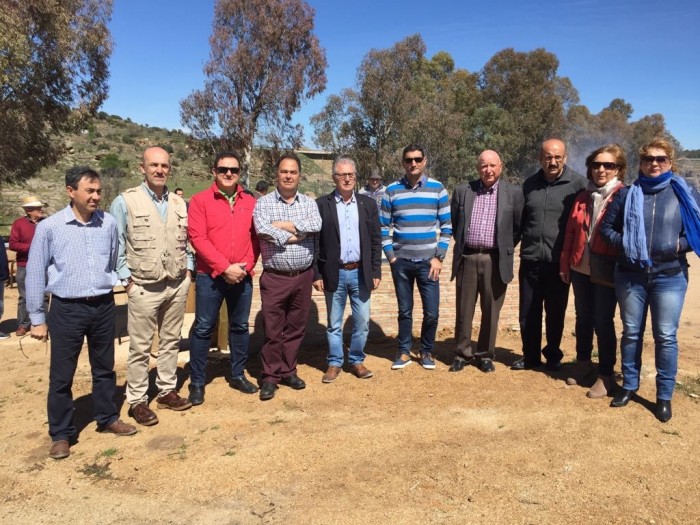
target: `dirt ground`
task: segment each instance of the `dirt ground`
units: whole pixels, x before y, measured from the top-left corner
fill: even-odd
[[[447,373],[455,345],[451,329],[441,329],[437,349],[438,369],[426,372],[416,363],[400,371],[389,370],[396,344],[393,339],[369,342],[367,364],[376,374],[371,380],[358,380],[346,372],[332,385],[321,384],[326,350],[321,346],[302,349],[299,372],[309,385],[302,392],[281,387],[274,400],[265,403],[230,389],[226,382],[227,354],[211,353],[205,404],[184,412],[158,411],[160,423],[128,438],[99,434],[91,417],[90,378],[86,352],[82,355],[74,386],[79,439],[67,460],[49,460],[45,401],[49,358],[46,346],[26,338],[1,341],[0,396],[0,523],[276,523],[311,524],[438,523],[557,524],[561,523],[650,524],[700,523],[700,445],[700,323],[696,320],[700,304],[700,267],[696,260],[679,334],[681,351],[679,385],[673,402],[674,418],[667,424],[658,423],[652,413],[655,391],[651,334],[646,337],[643,382],[637,399],[624,409],[609,409],[609,400],[587,400],[584,386],[566,386],[562,374],[511,371],[507,366],[521,355],[518,333],[501,333],[495,373],[486,375],[472,367],[458,374]],[[13,330],[17,289],[7,289],[3,331]],[[122,341],[117,350],[118,388],[123,403],[127,340]],[[569,361],[574,354],[573,308],[570,304],[563,348]],[[181,352],[181,383],[186,394],[188,353]],[[128,421],[126,406],[121,406],[122,418]],[[259,369],[254,363],[250,371],[254,376]]]

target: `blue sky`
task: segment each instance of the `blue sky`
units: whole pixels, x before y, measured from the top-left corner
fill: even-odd
[[[633,120],[652,113],[663,113],[669,129],[686,149],[700,149],[700,3],[695,0],[670,0],[663,2],[644,0],[575,0],[555,3],[529,0],[476,3],[460,1],[370,0],[341,1],[331,0],[310,0],[316,11],[316,34],[326,51],[328,62],[326,91],[304,105],[295,118],[304,126],[309,147],[313,133],[307,119],[322,109],[326,96],[355,85],[356,70],[367,50],[387,48],[409,35],[419,32],[428,46],[427,57],[443,50],[451,54],[457,67],[476,72],[499,50],[511,47],[521,52],[543,47],[559,56],[559,75],[570,77],[583,103],[595,114],[619,96],[634,107]],[[179,101],[204,84],[202,68],[208,57],[214,0],[115,0],[111,28],[114,46],[111,62],[110,94],[102,110],[144,124],[169,128],[180,128]]]

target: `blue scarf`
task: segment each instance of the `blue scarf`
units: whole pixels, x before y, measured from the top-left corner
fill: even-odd
[[[642,268],[652,266],[646,241],[646,236],[644,220],[644,194],[654,194],[665,188],[670,184],[679,202],[682,221],[688,243],[694,252],[700,256],[700,209],[687,183],[684,179],[669,171],[657,177],[646,177],[640,173],[638,179],[630,186],[627,205],[624,210],[623,237],[623,249],[629,263],[640,265]]]

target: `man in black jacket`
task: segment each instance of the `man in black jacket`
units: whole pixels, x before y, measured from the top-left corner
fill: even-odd
[[[523,183],[524,209],[523,207],[519,279],[520,296],[519,313],[524,356],[510,367],[515,370],[531,369],[541,366],[541,354],[545,357],[547,370],[559,370],[563,353],[559,347],[563,333],[565,313],[568,301],[569,284],[562,281],[559,275],[559,259],[564,240],[566,224],[576,195],[587,186],[586,179],[566,165],[567,157],[565,144],[559,139],[550,139],[543,142],[540,152],[541,169]],[[546,346],[541,350],[543,306],[546,314]]]
[[[317,239],[314,262],[314,288],[325,293],[328,321],[327,335],[329,347],[327,372],[323,375],[322,382],[331,383],[336,379],[342,370],[344,359],[342,331],[343,314],[348,296],[351,303],[353,327],[348,357],[351,372],[358,378],[367,379],[374,374],[364,366],[364,349],[369,330],[371,291],[378,287],[381,277],[381,234],[376,203],[373,199],[355,192],[356,168],[353,159],[342,157],[333,162],[333,177],[337,188],[331,193],[316,200],[322,220],[322,227]]]

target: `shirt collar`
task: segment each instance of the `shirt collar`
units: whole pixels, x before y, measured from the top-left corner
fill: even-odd
[[[405,176],[401,179],[401,181],[407,188],[421,187],[424,185],[427,180],[427,176],[425,173],[421,175],[415,186],[411,186],[410,182],[408,180],[407,176],[403,175]]]
[[[72,222],[79,224],[91,225],[93,224],[98,225],[102,222],[103,218],[101,210],[97,210],[93,212],[90,219],[87,223],[83,223],[77,219],[73,211],[71,204],[69,203],[63,211],[64,215],[64,219],[66,224],[70,224]]]
[[[164,187],[163,196],[162,194],[162,199],[159,199],[155,193],[151,190],[145,182],[143,182],[141,186],[151,198],[153,200],[157,202],[163,201],[167,201],[168,199],[169,190],[168,190],[167,186]]]
[[[490,188],[485,187],[485,186],[481,180],[480,179],[480,183],[478,191],[479,194],[491,194],[498,190],[497,189],[499,184],[499,183],[498,179]]]
[[[333,194],[335,198],[336,203],[343,202],[345,202],[341,195],[339,193],[336,188]],[[350,201],[351,203],[355,203],[355,192],[353,191]]]
[[[275,189],[275,193],[274,191],[276,201],[279,202],[283,202],[287,204],[289,203],[281,196],[281,195],[277,189]],[[299,194],[298,190],[295,194],[294,199],[295,201],[299,201]]]

